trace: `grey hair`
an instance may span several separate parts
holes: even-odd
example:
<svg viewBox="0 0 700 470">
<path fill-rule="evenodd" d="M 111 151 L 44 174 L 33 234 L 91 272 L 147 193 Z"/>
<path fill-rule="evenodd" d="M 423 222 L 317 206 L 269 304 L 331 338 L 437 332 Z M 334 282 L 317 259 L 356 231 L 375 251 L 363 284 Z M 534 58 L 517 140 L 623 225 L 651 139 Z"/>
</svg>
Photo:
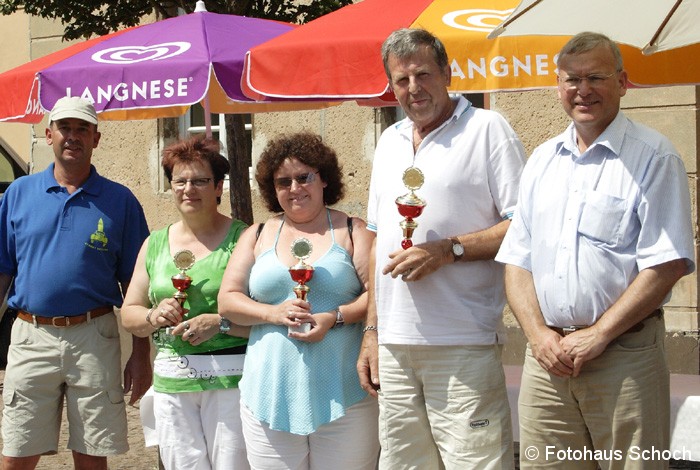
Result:
<svg viewBox="0 0 700 470">
<path fill-rule="evenodd" d="M 388 66 L 389 55 L 391 55 L 399 59 L 404 59 L 414 55 L 424 46 L 428 46 L 432 51 L 437 65 L 442 69 L 448 66 L 448 58 L 444 44 L 439 39 L 429 32 L 423 29 L 403 28 L 392 32 L 382 45 L 381 51 L 385 72 L 389 80 L 391 80 L 391 75 Z"/>
<path fill-rule="evenodd" d="M 574 36 L 564 45 L 559 53 L 559 61 L 564 57 L 570 55 L 576 55 L 588 52 L 597 47 L 602 46 L 607 46 L 612 53 L 615 61 L 616 71 L 623 71 L 623 59 L 618 45 L 608 37 L 602 34 L 593 32 L 583 32 Z"/>
</svg>

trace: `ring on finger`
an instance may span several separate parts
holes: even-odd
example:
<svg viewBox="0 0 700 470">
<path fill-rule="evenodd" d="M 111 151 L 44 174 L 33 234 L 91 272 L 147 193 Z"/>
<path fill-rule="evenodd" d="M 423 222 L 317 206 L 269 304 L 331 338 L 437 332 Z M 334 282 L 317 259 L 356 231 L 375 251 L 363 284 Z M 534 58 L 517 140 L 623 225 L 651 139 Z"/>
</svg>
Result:
<svg viewBox="0 0 700 470">
<path fill-rule="evenodd" d="M 289 317 L 287 318 L 293 319 L 295 315 L 294 312 L 290 312 L 292 311 L 288 312 L 287 316 Z"/>
<path fill-rule="evenodd" d="M 187 321 L 185 322 L 184 323 L 184 328 L 185 330 L 189 330 L 190 329 L 190 325 Z"/>
<path fill-rule="evenodd" d="M 195 332 L 193 331 L 191 331 L 188 336 L 190 338 L 194 337 L 195 336 Z"/>
</svg>

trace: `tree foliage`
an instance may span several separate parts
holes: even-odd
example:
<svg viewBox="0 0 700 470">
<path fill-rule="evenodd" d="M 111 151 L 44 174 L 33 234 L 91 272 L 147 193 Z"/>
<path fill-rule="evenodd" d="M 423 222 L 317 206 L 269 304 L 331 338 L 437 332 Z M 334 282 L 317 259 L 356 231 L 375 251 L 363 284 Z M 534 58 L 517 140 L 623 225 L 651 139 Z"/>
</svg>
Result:
<svg viewBox="0 0 700 470">
<path fill-rule="evenodd" d="M 179 8 L 187 13 L 194 11 L 196 0 L 181 1 L 123 0 L 109 2 L 92 0 L 0 0 L 0 14 L 5 15 L 13 13 L 20 9 L 31 15 L 60 20 L 64 25 L 64 40 L 87 38 L 93 35 L 103 35 L 126 27 L 138 25 L 143 16 L 155 13 L 162 19 L 177 15 Z M 339 8 L 352 3 L 352 0 L 312 0 L 301 5 L 298 0 L 205 0 L 206 10 L 216 13 L 225 13 L 253 17 L 272 19 L 300 24 Z"/>
</svg>

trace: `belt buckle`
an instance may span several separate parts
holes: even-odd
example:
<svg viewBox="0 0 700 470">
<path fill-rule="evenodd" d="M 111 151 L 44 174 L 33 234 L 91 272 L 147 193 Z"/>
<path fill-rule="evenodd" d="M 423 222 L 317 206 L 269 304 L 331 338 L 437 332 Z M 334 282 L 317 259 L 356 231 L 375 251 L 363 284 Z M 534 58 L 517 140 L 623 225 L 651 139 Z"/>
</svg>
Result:
<svg viewBox="0 0 700 470">
<path fill-rule="evenodd" d="M 575 325 L 569 325 L 571 326 L 562 327 L 563 336 L 565 336 L 575 332 L 582 329 L 586 328 L 585 326 Z"/>
<path fill-rule="evenodd" d="M 58 317 L 52 317 L 52 326 L 57 327 L 66 327 L 70 326 L 70 322 L 69 317 L 64 316 L 60 316 Z M 64 325 L 60 325 L 56 324 L 56 320 L 60 318 L 65 320 L 65 324 Z"/>
</svg>

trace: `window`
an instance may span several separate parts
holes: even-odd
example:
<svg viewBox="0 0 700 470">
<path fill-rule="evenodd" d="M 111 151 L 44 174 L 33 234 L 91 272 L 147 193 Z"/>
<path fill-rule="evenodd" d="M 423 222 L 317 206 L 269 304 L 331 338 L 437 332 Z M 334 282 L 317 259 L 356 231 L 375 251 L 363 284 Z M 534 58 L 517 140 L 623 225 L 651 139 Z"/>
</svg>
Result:
<svg viewBox="0 0 700 470">
<path fill-rule="evenodd" d="M 1 137 L 0 140 L 0 196 L 4 193 L 7 188 L 15 179 L 28 174 L 29 168 L 28 164 L 24 163 L 21 159 Z"/>
<path fill-rule="evenodd" d="M 205 112 L 203 106 L 199 103 L 190 107 L 190 109 L 179 121 L 179 132 L 180 138 L 186 138 L 193 135 L 206 134 L 205 117 Z M 211 124 L 212 138 L 219 141 L 221 146 L 221 154 L 228 157 L 227 141 L 224 114 L 211 114 Z M 248 151 L 250 152 L 252 148 L 252 114 L 245 114 L 244 117 L 246 133 L 248 140 Z M 224 185 L 224 189 L 228 188 L 229 183 L 227 175 Z"/>
</svg>

